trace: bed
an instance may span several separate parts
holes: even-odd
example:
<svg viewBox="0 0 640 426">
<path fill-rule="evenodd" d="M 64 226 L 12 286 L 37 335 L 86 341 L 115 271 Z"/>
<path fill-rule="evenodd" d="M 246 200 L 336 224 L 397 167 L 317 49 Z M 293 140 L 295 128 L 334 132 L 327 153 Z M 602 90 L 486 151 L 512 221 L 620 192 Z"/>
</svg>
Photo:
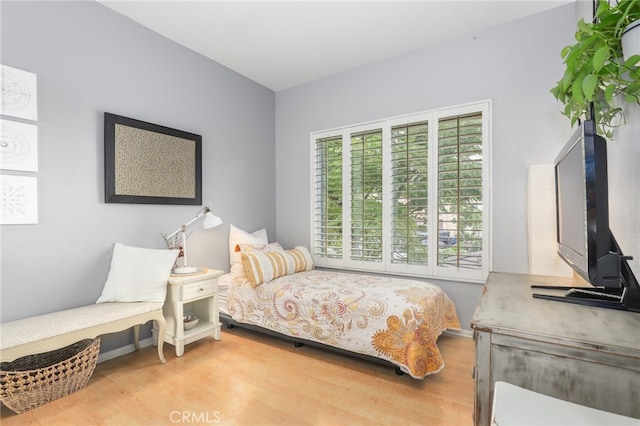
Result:
<svg viewBox="0 0 640 426">
<path fill-rule="evenodd" d="M 399 374 L 406 373 L 419 380 L 444 368 L 444 362 L 436 343 L 438 336 L 447 329 L 461 329 L 455 307 L 442 289 L 431 283 L 415 280 L 375 275 L 314 269 L 313 259 L 307 248 L 300 246 L 286 251 L 278 242 L 268 243 L 267 231 L 263 229 L 250 233 L 230 224 L 229 244 L 230 272 L 218 278 L 220 318 L 222 322 L 282 337 L 297 343 L 307 343 L 364 358 L 393 365 Z"/>
<path fill-rule="evenodd" d="M 248 277 L 241 273 L 228 273 L 219 278 L 221 317 L 223 322 L 287 337 L 296 342 L 308 342 L 392 364 L 400 371 L 418 380 L 444 369 L 444 362 L 436 343 L 438 337 L 445 329 L 461 329 L 454 304 L 438 286 L 423 281 L 314 269 L 279 277 L 254 287 Z"/>
</svg>

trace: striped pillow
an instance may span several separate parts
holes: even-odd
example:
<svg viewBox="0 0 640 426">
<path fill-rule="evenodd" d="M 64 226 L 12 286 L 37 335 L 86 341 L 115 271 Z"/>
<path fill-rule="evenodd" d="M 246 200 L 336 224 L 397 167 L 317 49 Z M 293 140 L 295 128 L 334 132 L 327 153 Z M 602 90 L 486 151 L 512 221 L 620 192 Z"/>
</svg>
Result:
<svg viewBox="0 0 640 426">
<path fill-rule="evenodd" d="M 282 276 L 294 273 L 294 261 L 292 256 L 284 251 L 272 251 L 270 252 L 262 252 L 242 253 L 242 261 L 246 274 L 250 281 L 254 289 L 261 284 Z"/>
<path fill-rule="evenodd" d="M 313 260 L 309 251 L 306 247 L 302 246 L 296 246 L 295 248 L 287 251 L 293 258 L 294 262 L 294 272 L 299 272 L 308 271 L 313 269 Z"/>
<path fill-rule="evenodd" d="M 284 249 L 278 242 L 273 242 L 273 243 L 257 245 L 253 244 L 238 244 L 235 251 L 239 260 L 238 262 L 231 265 L 230 273 L 239 274 L 246 275 L 246 274 L 242 260 L 242 253 L 248 254 L 258 252 L 284 251 Z"/>
</svg>

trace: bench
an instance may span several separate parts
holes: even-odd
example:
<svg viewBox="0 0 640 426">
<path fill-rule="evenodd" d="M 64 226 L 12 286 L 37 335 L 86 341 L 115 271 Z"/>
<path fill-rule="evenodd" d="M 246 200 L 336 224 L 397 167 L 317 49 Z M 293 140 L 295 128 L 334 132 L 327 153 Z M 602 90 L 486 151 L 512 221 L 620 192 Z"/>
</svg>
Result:
<svg viewBox="0 0 640 426">
<path fill-rule="evenodd" d="M 27 318 L 0 324 L 0 362 L 9 362 L 23 356 L 46 352 L 64 347 L 87 338 L 93 339 L 99 335 L 121 331 L 133 327 L 135 349 L 139 351 L 139 326 L 151 320 L 157 321 L 158 327 L 157 339 L 158 355 L 162 363 L 166 363 L 163 352 L 163 347 L 166 330 L 166 322 L 162 312 L 163 303 L 153 302 L 110 302 L 90 305 Z"/>
</svg>

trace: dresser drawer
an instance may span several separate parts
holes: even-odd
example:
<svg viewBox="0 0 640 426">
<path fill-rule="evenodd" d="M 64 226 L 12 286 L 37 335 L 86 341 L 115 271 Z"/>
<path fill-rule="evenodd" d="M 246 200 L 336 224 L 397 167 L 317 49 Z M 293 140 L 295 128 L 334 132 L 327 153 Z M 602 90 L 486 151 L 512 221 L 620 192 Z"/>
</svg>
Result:
<svg viewBox="0 0 640 426">
<path fill-rule="evenodd" d="M 211 281 L 206 281 L 187 284 L 182 287 L 182 300 L 184 301 L 195 298 L 199 298 L 214 295 L 217 290 L 217 280 L 209 280 Z"/>
</svg>

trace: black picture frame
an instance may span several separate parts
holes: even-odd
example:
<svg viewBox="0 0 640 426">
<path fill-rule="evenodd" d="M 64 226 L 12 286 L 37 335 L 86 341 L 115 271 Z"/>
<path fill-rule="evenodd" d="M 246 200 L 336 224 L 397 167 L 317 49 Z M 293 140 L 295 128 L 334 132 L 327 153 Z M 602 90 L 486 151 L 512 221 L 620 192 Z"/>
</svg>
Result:
<svg viewBox="0 0 640 426">
<path fill-rule="evenodd" d="M 105 112 L 104 119 L 105 203 L 202 205 L 202 136 L 155 124 Z"/>
</svg>

